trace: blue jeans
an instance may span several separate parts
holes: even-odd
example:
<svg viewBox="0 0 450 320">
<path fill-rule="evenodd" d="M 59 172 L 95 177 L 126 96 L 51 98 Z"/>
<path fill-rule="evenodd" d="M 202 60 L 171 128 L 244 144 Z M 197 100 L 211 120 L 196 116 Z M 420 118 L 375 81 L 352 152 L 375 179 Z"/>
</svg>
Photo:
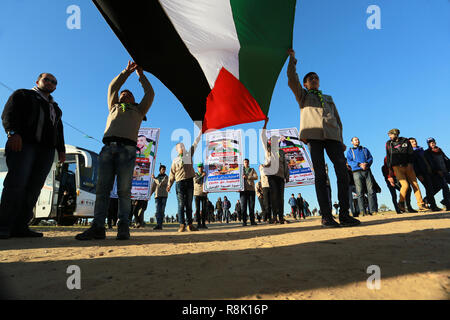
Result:
<svg viewBox="0 0 450 320">
<path fill-rule="evenodd" d="M 176 182 L 176 191 L 178 203 L 178 213 L 177 213 L 180 224 L 186 224 L 186 220 L 188 225 L 192 223 L 192 205 L 194 188 L 193 179 L 187 179 L 180 181 Z"/>
<path fill-rule="evenodd" d="M 349 213 L 349 204 L 348 191 L 349 179 L 346 166 L 346 160 L 344 155 L 343 146 L 341 142 L 333 140 L 308 140 L 308 147 L 309 147 L 315 175 L 315 186 L 316 194 L 321 211 L 322 217 L 327 218 L 332 217 L 332 210 L 329 195 L 331 188 L 327 189 L 327 176 L 325 166 L 324 151 L 326 150 L 328 156 L 333 163 L 337 179 L 340 216 L 347 216 Z"/>
<path fill-rule="evenodd" d="M 119 223 L 128 224 L 131 211 L 131 193 L 133 173 L 136 157 L 136 147 L 124 145 L 116 146 L 105 146 L 102 149 L 99 156 L 99 165 L 98 178 L 96 192 L 96 199 L 94 213 L 94 220 L 93 224 L 100 227 L 104 227 L 109 205 L 110 194 L 113 187 L 115 178 L 117 175 L 117 192 L 119 201 L 118 206 L 118 215 Z"/>
<path fill-rule="evenodd" d="M 370 170 L 365 171 L 361 170 L 353 172 L 353 177 L 355 182 L 356 192 L 358 196 L 358 207 L 363 210 L 363 214 L 366 214 L 366 210 L 364 204 L 364 192 L 366 189 L 368 194 L 369 212 L 372 213 L 378 211 L 377 206 L 376 198 L 376 194 L 374 190 L 374 186 L 372 176 Z"/>
<path fill-rule="evenodd" d="M 165 210 L 167 199 L 167 197 L 157 197 L 159 198 L 155 198 L 156 209 L 156 213 L 155 213 L 158 227 L 159 226 L 162 226 L 164 218 Z"/>
<path fill-rule="evenodd" d="M 32 144 L 24 143 L 21 152 L 14 152 L 6 148 L 5 153 L 8 172 L 4 181 L 4 187 L 1 199 L 0 212 L 0 229 L 11 232 L 20 232 L 28 228 L 28 224 L 33 216 L 33 209 L 38 199 L 47 176 L 52 166 L 55 154 L 55 149 L 37 144 Z"/>
</svg>

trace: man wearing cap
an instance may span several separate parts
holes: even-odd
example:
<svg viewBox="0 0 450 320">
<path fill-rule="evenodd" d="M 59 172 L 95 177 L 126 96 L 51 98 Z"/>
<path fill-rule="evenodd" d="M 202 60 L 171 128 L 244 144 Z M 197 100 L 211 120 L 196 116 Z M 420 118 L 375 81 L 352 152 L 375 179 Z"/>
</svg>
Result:
<svg viewBox="0 0 450 320">
<path fill-rule="evenodd" d="M 436 184 L 438 188 L 436 194 L 441 188 L 443 192 L 443 199 L 442 203 L 446 206 L 446 210 L 449 211 L 450 209 L 450 191 L 448 185 L 450 182 L 450 175 L 449 171 L 450 167 L 450 161 L 441 148 L 438 147 L 434 138 L 427 138 L 428 148 L 424 153 L 425 157 L 431 165 L 431 169 L 433 173 Z"/>
<path fill-rule="evenodd" d="M 390 140 L 387 141 L 386 146 L 387 166 L 390 171 L 393 171 L 388 175 L 392 177 L 394 173 L 401 185 L 400 196 L 398 206 L 401 212 L 406 212 L 405 203 L 406 194 L 409 188 L 410 183 L 412 187 L 417 201 L 419 211 L 422 212 L 429 210 L 425 206 L 417 181 L 413 166 L 414 160 L 414 151 L 410 142 L 409 139 L 403 137 L 399 137 L 400 131 L 399 129 L 391 129 L 388 133 Z"/>
<path fill-rule="evenodd" d="M 129 214 L 131 210 L 131 193 L 133 173 L 136 158 L 138 131 L 154 99 L 154 92 L 150 83 L 144 74 L 143 69 L 134 62 L 130 61 L 125 69 L 110 83 L 108 91 L 108 108 L 109 112 L 103 140 L 104 145 L 99 156 L 99 167 L 94 214 L 94 221 L 89 229 L 75 237 L 78 240 L 106 239 L 105 223 L 111 191 L 113 187 L 115 178 L 117 175 L 117 191 L 119 199 L 117 240 L 126 240 L 130 239 L 129 226 Z M 139 104 L 135 102 L 134 95 L 128 90 L 120 91 L 123 85 L 135 70 L 144 91 L 144 96 Z"/>
<path fill-rule="evenodd" d="M 195 215 L 196 215 L 198 225 L 198 229 L 207 229 L 206 223 L 206 219 L 208 214 L 207 201 L 207 193 L 203 189 L 204 180 L 206 175 L 204 168 L 203 163 L 199 163 L 197 166 L 198 170 L 194 177 L 194 194 L 196 211 Z"/>
</svg>

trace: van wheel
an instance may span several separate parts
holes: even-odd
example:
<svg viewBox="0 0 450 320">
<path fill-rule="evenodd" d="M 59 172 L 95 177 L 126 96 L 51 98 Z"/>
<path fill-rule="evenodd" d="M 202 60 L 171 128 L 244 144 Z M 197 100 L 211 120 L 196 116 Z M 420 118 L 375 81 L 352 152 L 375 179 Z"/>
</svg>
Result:
<svg viewBox="0 0 450 320">
<path fill-rule="evenodd" d="M 56 220 L 58 226 L 72 226 L 77 222 L 78 218 L 73 216 L 65 216 L 61 213 L 58 213 Z"/>
</svg>

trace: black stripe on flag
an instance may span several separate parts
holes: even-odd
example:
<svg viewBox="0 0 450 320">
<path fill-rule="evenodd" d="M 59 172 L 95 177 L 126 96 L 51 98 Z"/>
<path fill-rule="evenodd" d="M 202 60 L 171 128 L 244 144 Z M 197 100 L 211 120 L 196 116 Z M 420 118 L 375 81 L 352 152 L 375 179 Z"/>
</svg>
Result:
<svg viewBox="0 0 450 320">
<path fill-rule="evenodd" d="M 117 36 L 135 61 L 145 70 L 157 77 L 181 102 L 191 118 L 195 121 L 203 121 L 206 110 L 206 99 L 211 90 L 204 74 L 198 62 L 191 54 L 158 1 L 154 0 L 129 0 L 125 1 L 111 0 L 92 0 Z"/>
</svg>

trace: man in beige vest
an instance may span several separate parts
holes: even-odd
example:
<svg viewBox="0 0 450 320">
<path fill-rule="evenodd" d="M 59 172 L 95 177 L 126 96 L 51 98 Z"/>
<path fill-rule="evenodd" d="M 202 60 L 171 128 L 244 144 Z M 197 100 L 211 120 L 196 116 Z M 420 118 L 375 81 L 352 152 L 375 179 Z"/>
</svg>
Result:
<svg viewBox="0 0 450 320">
<path fill-rule="evenodd" d="M 327 227 L 354 226 L 361 223 L 349 215 L 348 182 L 348 176 L 344 154 L 346 147 L 343 143 L 343 128 L 338 111 L 331 96 L 322 94 L 319 88 L 320 84 L 318 75 L 313 72 L 308 73 L 303 80 L 304 89 L 302 86 L 295 68 L 297 63 L 294 50 L 290 49 L 288 53 L 290 57 L 287 74 L 288 74 L 288 84 L 295 96 L 300 108 L 300 140 L 308 144 L 314 169 L 316 193 L 322 215 L 322 226 Z M 325 149 L 330 159 L 333 163 L 337 178 L 339 206 L 340 206 L 339 218 L 340 224 L 335 221 L 332 215 L 331 208 L 327 194 L 324 152 Z"/>
<path fill-rule="evenodd" d="M 120 73 L 110 84 L 108 92 L 108 107 L 109 113 L 103 140 L 104 145 L 99 155 L 99 167 L 94 214 L 94 220 L 91 228 L 76 236 L 77 240 L 105 239 L 105 220 L 107 215 L 110 193 L 113 187 L 115 178 L 117 175 L 117 191 L 119 199 L 117 240 L 126 240 L 130 238 L 128 221 L 131 210 L 131 189 L 137 149 L 137 140 L 139 129 L 154 99 L 154 92 L 150 83 L 144 74 L 143 69 L 133 62 L 129 62 L 127 68 Z M 124 83 L 135 70 L 144 91 L 144 96 L 140 103 L 135 103 L 134 95 L 128 90 L 120 91 Z"/>
</svg>

